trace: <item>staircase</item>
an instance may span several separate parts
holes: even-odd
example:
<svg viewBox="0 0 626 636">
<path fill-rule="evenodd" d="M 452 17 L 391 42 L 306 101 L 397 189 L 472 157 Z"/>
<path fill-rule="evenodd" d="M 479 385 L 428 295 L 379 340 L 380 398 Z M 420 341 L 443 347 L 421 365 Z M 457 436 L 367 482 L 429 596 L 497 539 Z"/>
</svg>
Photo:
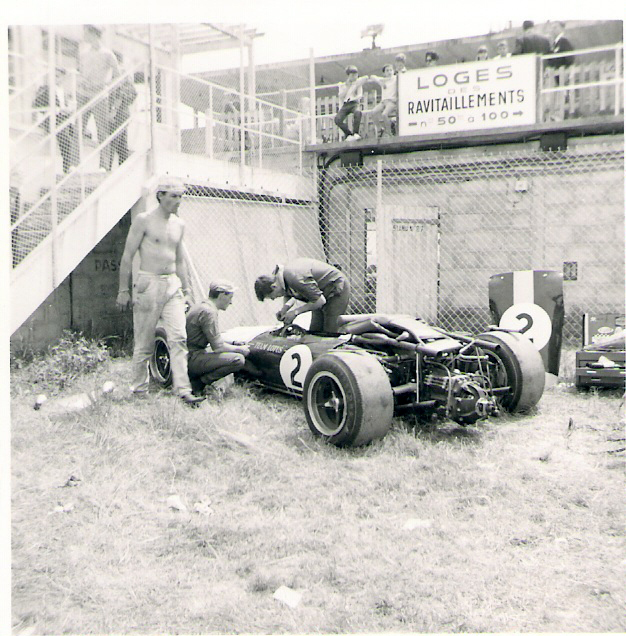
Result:
<svg viewBox="0 0 626 636">
<path fill-rule="evenodd" d="M 45 197 L 30 214 L 24 210 L 25 221 L 12 230 L 13 266 L 10 285 L 11 317 L 10 321 L 11 333 L 15 332 L 60 283 L 71 273 L 80 262 L 141 197 L 151 176 L 148 153 L 144 151 L 135 153 L 121 166 L 109 174 L 74 174 L 55 192 L 57 214 L 56 222 L 51 213 L 53 196 Z"/>
<path fill-rule="evenodd" d="M 297 199 L 309 194 L 308 177 L 302 174 L 301 138 L 294 140 L 250 128 L 237 131 L 255 140 L 256 147 L 228 156 L 222 156 L 218 133 L 227 124 L 209 116 L 203 129 L 189 122 L 189 106 L 181 100 L 175 87 L 183 84 L 180 73 L 158 66 L 156 73 L 160 79 L 158 100 L 151 94 L 149 81 L 137 84 L 138 93 L 131 117 L 106 139 L 88 142 L 82 129 L 84 115 L 98 100 L 107 99 L 125 79 L 150 76 L 141 63 L 59 123 L 55 107 L 37 108 L 38 119 L 30 118 L 33 113 L 19 109 L 19 94 L 10 108 L 11 168 L 10 186 L 12 270 L 10 280 L 10 327 L 13 335 L 128 211 L 147 194 L 149 185 L 157 174 L 183 174 L 187 182 L 237 190 L 246 193 Z M 98 172 L 100 151 L 126 127 L 132 154 L 119 166 L 108 172 Z M 61 175 L 58 133 L 71 124 L 79 147 L 75 156 L 81 158 L 79 168 Z M 203 90 L 216 98 L 228 89 L 194 79 L 194 91 Z M 185 142 L 189 130 L 203 138 L 204 150 L 199 153 Z M 279 119 L 281 107 L 258 102 L 274 118 Z M 47 119 L 52 130 L 42 135 L 42 122 Z"/>
</svg>

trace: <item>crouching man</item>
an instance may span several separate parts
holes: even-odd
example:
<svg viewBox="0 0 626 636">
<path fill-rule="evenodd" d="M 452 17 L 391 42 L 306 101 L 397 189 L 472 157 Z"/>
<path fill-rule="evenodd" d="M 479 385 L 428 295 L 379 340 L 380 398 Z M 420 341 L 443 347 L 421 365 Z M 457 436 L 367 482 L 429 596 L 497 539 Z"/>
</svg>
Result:
<svg viewBox="0 0 626 636">
<path fill-rule="evenodd" d="M 241 369 L 250 350 L 246 345 L 235 345 L 224 342 L 219 329 L 218 312 L 226 310 L 232 302 L 235 288 L 229 281 L 217 280 L 211 283 L 208 298 L 190 308 L 186 318 L 187 344 L 189 352 L 188 363 L 188 372 L 194 394 L 203 394 L 206 386 L 211 385 L 217 380 Z M 210 344 L 210 350 L 206 349 Z"/>
</svg>

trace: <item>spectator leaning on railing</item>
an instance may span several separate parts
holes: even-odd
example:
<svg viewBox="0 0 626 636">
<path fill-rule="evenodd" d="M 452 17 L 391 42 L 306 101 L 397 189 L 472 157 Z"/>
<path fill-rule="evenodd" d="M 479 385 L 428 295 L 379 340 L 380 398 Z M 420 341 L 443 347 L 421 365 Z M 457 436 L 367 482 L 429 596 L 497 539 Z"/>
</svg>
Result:
<svg viewBox="0 0 626 636">
<path fill-rule="evenodd" d="M 552 26 L 552 32 L 554 36 L 554 40 L 550 52 L 554 54 L 569 52 L 575 50 L 569 39 L 565 35 L 565 22 L 559 21 Z M 562 118 L 565 105 L 569 97 L 565 92 L 560 91 L 548 96 L 546 101 L 547 111 L 546 116 L 553 121 L 559 120 Z M 562 76 L 563 70 L 569 68 L 574 62 L 574 55 L 547 59 L 546 66 L 552 70 L 551 76 L 552 76 L 553 85 L 557 87 L 564 83 Z"/>
</svg>

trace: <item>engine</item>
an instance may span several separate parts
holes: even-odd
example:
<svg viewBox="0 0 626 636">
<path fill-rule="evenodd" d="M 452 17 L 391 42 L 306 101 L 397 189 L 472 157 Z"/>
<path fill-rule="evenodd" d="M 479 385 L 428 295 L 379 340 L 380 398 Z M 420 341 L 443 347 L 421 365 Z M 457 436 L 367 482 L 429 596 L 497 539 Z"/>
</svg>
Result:
<svg viewBox="0 0 626 636">
<path fill-rule="evenodd" d="M 480 419 L 484 419 L 491 414 L 497 414 L 498 410 L 496 402 L 482 387 L 481 376 L 476 374 L 466 374 L 456 370 L 451 370 L 443 365 L 429 364 L 426 368 L 422 381 L 424 392 L 422 399 L 433 399 L 440 403 L 439 411 L 444 415 L 460 423 L 472 423 Z"/>
</svg>

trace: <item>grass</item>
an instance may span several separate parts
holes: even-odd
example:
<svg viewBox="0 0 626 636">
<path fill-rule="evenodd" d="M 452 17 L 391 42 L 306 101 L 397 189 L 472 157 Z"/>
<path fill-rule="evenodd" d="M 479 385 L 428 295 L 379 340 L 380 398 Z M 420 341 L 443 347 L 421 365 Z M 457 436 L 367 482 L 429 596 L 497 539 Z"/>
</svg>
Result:
<svg viewBox="0 0 626 636">
<path fill-rule="evenodd" d="M 464 429 L 448 422 L 433 426 L 397 418 L 387 438 L 363 448 L 343 450 L 324 444 L 309 433 L 299 401 L 236 384 L 229 397 L 190 410 L 166 392 L 154 390 L 146 401 L 134 401 L 125 393 L 130 371 L 128 359 L 106 359 L 92 374 L 82 376 L 60 394 L 96 389 L 106 380 L 116 381 L 116 391 L 87 411 L 64 415 L 32 410 L 35 393 L 25 367 L 12 372 L 12 625 L 15 634 L 108 633 L 170 633 L 523 632 L 623 632 L 626 627 L 623 416 L 623 396 L 614 392 L 579 393 L 564 381 L 546 392 L 536 413 L 528 417 L 504 416 Z M 301 593 L 301 601 L 293 608 L 272 597 L 281 585 Z M 187 510 L 169 508 L 169 496 L 177 494 Z"/>
</svg>

